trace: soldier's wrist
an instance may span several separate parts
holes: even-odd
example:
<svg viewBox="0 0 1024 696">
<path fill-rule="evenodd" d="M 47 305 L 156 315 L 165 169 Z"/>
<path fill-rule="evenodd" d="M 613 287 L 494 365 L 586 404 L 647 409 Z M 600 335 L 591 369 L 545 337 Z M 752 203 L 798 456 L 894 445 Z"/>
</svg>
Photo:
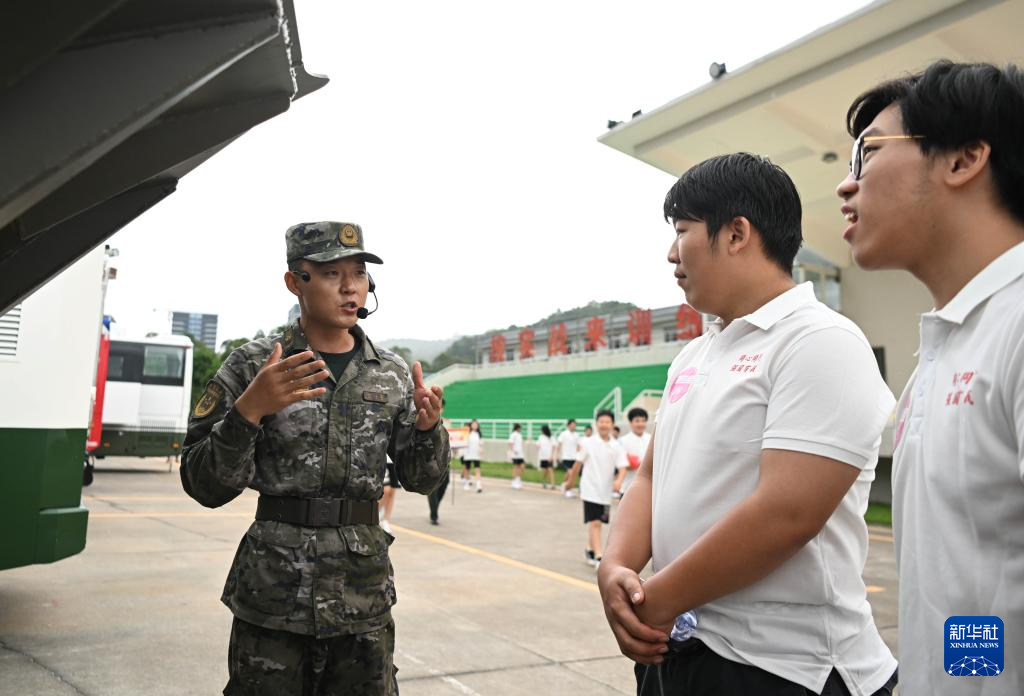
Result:
<svg viewBox="0 0 1024 696">
<path fill-rule="evenodd" d="M 237 413 L 244 419 L 252 425 L 258 426 L 263 416 L 259 413 L 247 402 L 245 393 L 235 402 L 234 407 Z"/>
</svg>

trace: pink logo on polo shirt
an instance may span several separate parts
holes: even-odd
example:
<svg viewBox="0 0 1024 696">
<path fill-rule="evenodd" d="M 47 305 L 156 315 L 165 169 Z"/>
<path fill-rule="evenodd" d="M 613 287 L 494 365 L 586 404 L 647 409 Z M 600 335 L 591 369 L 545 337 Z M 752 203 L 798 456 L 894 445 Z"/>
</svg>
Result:
<svg viewBox="0 0 1024 696">
<path fill-rule="evenodd" d="M 695 380 L 697 369 L 694 367 L 689 367 L 680 372 L 673 381 L 669 391 L 669 398 L 671 403 L 675 403 L 680 399 L 689 391 Z"/>
</svg>

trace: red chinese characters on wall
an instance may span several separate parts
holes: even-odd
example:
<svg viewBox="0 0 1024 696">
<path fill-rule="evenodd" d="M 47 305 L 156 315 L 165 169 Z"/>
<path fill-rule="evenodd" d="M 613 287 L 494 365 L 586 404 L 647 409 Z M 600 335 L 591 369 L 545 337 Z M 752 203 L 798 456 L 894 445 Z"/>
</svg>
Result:
<svg viewBox="0 0 1024 696">
<path fill-rule="evenodd" d="M 535 332 L 530 328 L 526 328 L 519 332 L 520 354 L 520 359 L 530 358 L 534 357 L 534 344 Z"/>
<path fill-rule="evenodd" d="M 677 312 L 676 317 L 677 339 L 688 340 L 698 338 L 702 332 L 702 321 L 701 316 L 698 312 L 688 305 L 682 304 Z"/>
<path fill-rule="evenodd" d="M 605 319 L 598 317 L 592 317 L 587 324 L 587 333 L 586 337 L 585 350 L 590 351 L 596 351 L 599 347 L 607 345 L 605 334 Z"/>
<path fill-rule="evenodd" d="M 548 353 L 549 357 L 568 353 L 567 334 L 566 324 L 562 323 L 549 326 Z"/>
<path fill-rule="evenodd" d="M 650 309 L 636 309 L 630 311 L 628 324 L 629 336 L 629 341 L 631 345 L 650 345 L 652 334 L 652 314 Z"/>
<path fill-rule="evenodd" d="M 506 356 L 506 340 L 504 336 L 500 334 L 498 334 L 491 337 L 489 358 L 492 363 L 504 361 Z"/>
</svg>

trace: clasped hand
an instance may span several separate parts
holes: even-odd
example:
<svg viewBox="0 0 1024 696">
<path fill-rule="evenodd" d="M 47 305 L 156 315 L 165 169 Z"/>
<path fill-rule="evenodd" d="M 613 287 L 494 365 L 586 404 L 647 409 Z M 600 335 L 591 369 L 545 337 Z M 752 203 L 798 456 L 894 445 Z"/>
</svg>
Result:
<svg viewBox="0 0 1024 696">
<path fill-rule="evenodd" d="M 650 621 L 654 618 L 645 616 L 648 612 L 644 606 L 646 597 L 642 581 L 637 573 L 623 565 L 611 565 L 606 558 L 601 564 L 598 574 L 599 587 L 607 620 L 617 641 L 622 654 L 641 664 L 658 664 L 664 661 L 671 626 L 656 628 L 645 622 L 641 617 Z"/>
</svg>

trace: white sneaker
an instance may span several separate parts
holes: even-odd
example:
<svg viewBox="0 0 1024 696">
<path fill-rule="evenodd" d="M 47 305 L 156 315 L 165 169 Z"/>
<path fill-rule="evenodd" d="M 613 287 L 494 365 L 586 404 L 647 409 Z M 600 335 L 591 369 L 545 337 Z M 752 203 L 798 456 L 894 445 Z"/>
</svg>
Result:
<svg viewBox="0 0 1024 696">
<path fill-rule="evenodd" d="M 572 498 L 576 497 L 576 493 L 574 490 L 570 489 L 566 489 L 564 492 L 564 497 L 568 498 Z"/>
<path fill-rule="evenodd" d="M 469 481 L 465 481 L 463 485 L 463 489 L 465 490 L 469 490 L 471 488 L 471 484 Z"/>
<path fill-rule="evenodd" d="M 380 520 L 380 527 L 389 534 L 393 534 L 391 527 L 387 520 Z"/>
</svg>

